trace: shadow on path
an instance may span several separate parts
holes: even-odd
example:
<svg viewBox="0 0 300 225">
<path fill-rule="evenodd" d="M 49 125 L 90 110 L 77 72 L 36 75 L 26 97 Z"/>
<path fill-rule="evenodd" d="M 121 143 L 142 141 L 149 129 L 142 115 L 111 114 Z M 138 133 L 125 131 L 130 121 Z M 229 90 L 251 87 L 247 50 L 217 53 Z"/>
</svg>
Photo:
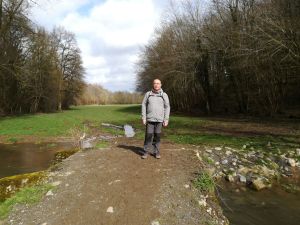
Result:
<svg viewBox="0 0 300 225">
<path fill-rule="evenodd" d="M 144 150 L 144 149 L 140 147 L 134 146 L 125 145 L 121 144 L 122 145 L 118 145 L 117 147 L 129 150 L 135 153 L 136 154 L 141 156 L 142 154 L 143 156 Z"/>
</svg>

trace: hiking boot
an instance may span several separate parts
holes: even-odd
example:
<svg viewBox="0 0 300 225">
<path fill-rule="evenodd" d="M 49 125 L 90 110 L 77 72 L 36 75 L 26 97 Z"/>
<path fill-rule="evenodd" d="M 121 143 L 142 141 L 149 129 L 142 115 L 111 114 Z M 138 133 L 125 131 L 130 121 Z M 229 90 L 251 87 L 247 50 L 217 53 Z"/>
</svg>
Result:
<svg viewBox="0 0 300 225">
<path fill-rule="evenodd" d="M 144 153 L 141 158 L 144 159 L 146 159 L 148 155 L 148 153 Z"/>
<path fill-rule="evenodd" d="M 160 159 L 161 157 L 159 153 L 156 153 L 155 156 L 156 159 Z"/>
</svg>

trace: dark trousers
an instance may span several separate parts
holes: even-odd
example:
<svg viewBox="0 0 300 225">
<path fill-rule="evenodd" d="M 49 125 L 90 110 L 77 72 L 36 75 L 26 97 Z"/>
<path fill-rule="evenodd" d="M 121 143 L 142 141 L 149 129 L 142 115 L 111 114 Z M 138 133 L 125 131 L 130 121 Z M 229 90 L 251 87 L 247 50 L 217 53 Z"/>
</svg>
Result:
<svg viewBox="0 0 300 225">
<path fill-rule="evenodd" d="M 153 122 L 147 121 L 145 135 L 144 145 L 144 149 L 145 153 L 148 153 L 151 148 L 152 150 L 152 145 L 154 148 L 154 152 L 157 154 L 161 153 L 160 152 L 159 145 L 160 147 L 160 140 L 161 134 L 162 122 Z"/>
</svg>

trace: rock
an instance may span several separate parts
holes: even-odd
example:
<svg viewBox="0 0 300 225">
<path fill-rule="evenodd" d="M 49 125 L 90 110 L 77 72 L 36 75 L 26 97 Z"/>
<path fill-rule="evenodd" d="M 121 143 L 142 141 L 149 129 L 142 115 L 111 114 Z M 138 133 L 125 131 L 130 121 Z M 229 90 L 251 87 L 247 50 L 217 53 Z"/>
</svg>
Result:
<svg viewBox="0 0 300 225">
<path fill-rule="evenodd" d="M 112 206 L 111 206 L 109 207 L 108 207 L 106 212 L 111 213 L 115 212 L 114 211 Z"/>
<path fill-rule="evenodd" d="M 128 137 L 134 137 L 135 133 L 135 132 L 132 126 L 127 124 L 125 125 L 124 126 L 125 136 Z"/>
<path fill-rule="evenodd" d="M 25 184 L 27 183 L 29 179 L 27 178 L 24 179 L 23 178 L 21 182 L 23 186 Z"/>
<path fill-rule="evenodd" d="M 225 160 L 221 160 L 223 161 L 221 162 L 223 165 L 228 164 L 228 160 L 227 159 L 223 159 Z"/>
<path fill-rule="evenodd" d="M 212 208 L 208 208 L 206 211 L 207 213 L 211 214 L 212 212 Z"/>
<path fill-rule="evenodd" d="M 200 200 L 199 199 L 198 204 L 201 206 L 206 207 L 207 205 L 206 199 L 204 198 Z"/>
<path fill-rule="evenodd" d="M 216 161 L 218 162 L 215 162 L 215 165 L 220 165 L 220 162 Z"/>
<path fill-rule="evenodd" d="M 247 147 L 247 145 L 243 145 L 243 147 L 241 148 L 246 149 Z"/>
<path fill-rule="evenodd" d="M 229 174 L 227 174 L 225 178 L 226 180 L 230 182 L 234 182 L 234 180 L 235 180 L 233 175 Z"/>
<path fill-rule="evenodd" d="M 232 152 L 228 150 L 224 153 L 228 156 L 232 154 Z"/>
<path fill-rule="evenodd" d="M 208 153 L 212 153 L 212 150 L 211 149 L 207 149 L 206 152 Z"/>
<path fill-rule="evenodd" d="M 50 184 L 53 186 L 57 186 L 61 184 L 61 181 L 56 181 Z"/>
<path fill-rule="evenodd" d="M 270 169 L 264 165 L 265 166 L 259 166 L 255 167 L 257 173 L 259 173 L 267 177 L 271 177 L 275 176 L 276 172 L 275 171 Z"/>
<path fill-rule="evenodd" d="M 266 182 L 263 178 L 259 177 L 255 179 L 252 182 L 252 188 L 258 191 L 266 188 L 270 187 L 270 185 L 266 183 Z"/>
<path fill-rule="evenodd" d="M 153 221 L 152 220 L 151 225 L 159 225 L 161 224 L 157 221 Z"/>
<path fill-rule="evenodd" d="M 190 187 L 188 184 L 185 184 L 184 186 L 186 189 Z"/>
<path fill-rule="evenodd" d="M 248 173 L 252 170 L 250 168 L 246 167 L 241 167 L 238 169 L 238 173 L 243 175 L 247 175 L 247 173 Z"/>
<path fill-rule="evenodd" d="M 300 148 L 298 148 L 295 150 L 295 154 L 298 156 L 300 156 Z"/>
<path fill-rule="evenodd" d="M 53 196 L 54 195 L 52 191 L 53 190 L 49 190 L 46 194 L 46 196 Z"/>
<path fill-rule="evenodd" d="M 295 159 L 289 158 L 287 160 L 287 164 L 292 167 L 295 167 L 296 166 L 296 162 Z"/>
<path fill-rule="evenodd" d="M 235 166 L 237 165 L 236 162 L 232 162 L 232 165 Z"/>
<path fill-rule="evenodd" d="M 220 147 L 215 147 L 214 149 L 218 151 L 222 150 L 222 148 Z"/>
<path fill-rule="evenodd" d="M 242 183 L 246 183 L 247 179 L 246 181 L 246 177 L 240 174 L 237 176 L 239 177 L 239 181 Z"/>
</svg>

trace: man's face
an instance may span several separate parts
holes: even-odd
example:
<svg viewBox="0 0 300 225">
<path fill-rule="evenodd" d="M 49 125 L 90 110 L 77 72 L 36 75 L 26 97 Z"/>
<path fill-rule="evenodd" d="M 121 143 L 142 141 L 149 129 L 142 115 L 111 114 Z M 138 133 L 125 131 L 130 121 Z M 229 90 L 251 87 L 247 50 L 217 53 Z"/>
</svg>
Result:
<svg viewBox="0 0 300 225">
<path fill-rule="evenodd" d="M 153 83 L 153 89 L 157 91 L 161 89 L 161 81 L 159 80 L 154 80 Z"/>
</svg>

